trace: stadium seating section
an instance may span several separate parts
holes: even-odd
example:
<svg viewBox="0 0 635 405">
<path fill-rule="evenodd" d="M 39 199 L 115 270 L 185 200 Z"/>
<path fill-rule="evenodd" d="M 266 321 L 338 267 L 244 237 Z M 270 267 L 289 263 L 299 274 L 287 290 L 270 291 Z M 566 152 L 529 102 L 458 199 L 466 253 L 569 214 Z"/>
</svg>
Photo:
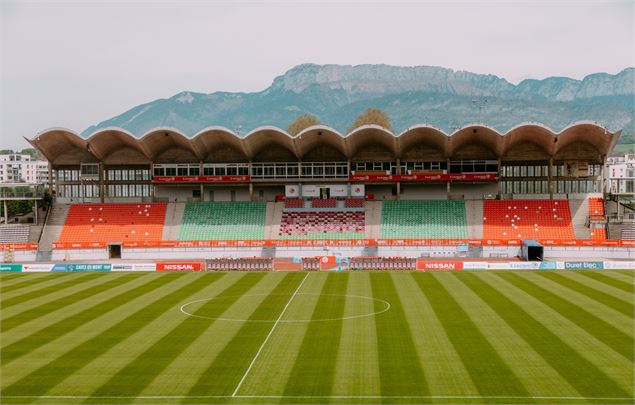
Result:
<svg viewBox="0 0 635 405">
<path fill-rule="evenodd" d="M 352 199 L 346 199 L 345 202 L 345 207 L 348 208 L 362 208 L 364 205 L 364 200 L 360 198 L 354 198 Z"/>
<path fill-rule="evenodd" d="M 312 200 L 311 205 L 314 208 L 335 208 L 337 205 L 337 200 L 333 198 L 325 199 L 317 199 L 317 198 Z"/>
<path fill-rule="evenodd" d="M 29 232 L 29 226 L 21 224 L 9 224 L 0 226 L 0 243 L 23 243 L 28 242 Z"/>
<path fill-rule="evenodd" d="M 128 204 L 74 204 L 70 208 L 58 242 L 66 243 L 79 242 L 115 242 L 138 241 L 159 241 L 162 237 L 166 208 L 166 203 L 153 203 L 149 204 L 139 203 L 130 203 Z"/>
<path fill-rule="evenodd" d="M 564 200 L 486 200 L 484 202 L 483 239 L 575 239 L 568 201 Z"/>
<path fill-rule="evenodd" d="M 437 238 L 442 239 L 467 238 L 467 225 L 465 205 L 463 201 L 409 200 L 387 201 L 382 204 L 381 238 Z"/>
<path fill-rule="evenodd" d="M 203 202 L 199 203 L 187 203 L 184 210 L 183 221 L 178 234 L 178 240 L 243 240 L 264 239 L 265 233 L 265 223 L 266 203 L 262 202 Z"/>
<path fill-rule="evenodd" d="M 304 206 L 304 200 L 301 198 L 287 198 L 285 201 L 285 208 L 303 208 Z"/>
<path fill-rule="evenodd" d="M 287 212 L 283 212 L 279 234 L 279 239 L 363 239 L 365 230 L 365 215 L 363 211 L 326 211 L 304 212 Z"/>
</svg>

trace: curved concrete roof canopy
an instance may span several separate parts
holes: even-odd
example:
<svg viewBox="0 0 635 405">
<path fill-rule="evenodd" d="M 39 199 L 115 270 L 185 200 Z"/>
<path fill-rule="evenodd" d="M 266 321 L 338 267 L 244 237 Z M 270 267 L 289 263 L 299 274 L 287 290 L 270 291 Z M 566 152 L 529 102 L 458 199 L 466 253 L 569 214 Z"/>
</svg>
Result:
<svg viewBox="0 0 635 405">
<path fill-rule="evenodd" d="M 531 156 L 537 156 L 575 159 L 580 158 L 600 160 L 610 152 L 622 131 L 611 132 L 596 122 L 581 121 L 572 124 L 557 133 L 541 123 L 525 123 L 517 125 L 503 134 L 483 124 L 472 124 L 461 127 L 451 134 L 427 124 L 415 125 L 398 134 L 376 125 L 367 125 L 360 127 L 345 135 L 325 125 L 317 125 L 307 128 L 294 137 L 282 129 L 272 126 L 265 126 L 254 129 L 243 137 L 224 127 L 211 126 L 200 131 L 191 138 L 175 128 L 165 127 L 154 128 L 138 138 L 124 129 L 113 127 L 101 129 L 84 139 L 74 131 L 63 128 L 49 128 L 26 140 L 41 152 L 55 166 L 102 161 L 106 164 L 146 164 L 150 162 L 165 163 L 164 153 L 168 151 L 179 151 L 176 155 L 172 154 L 169 161 L 178 160 L 185 162 L 223 162 L 224 151 L 231 151 L 234 161 L 250 161 L 264 151 L 279 148 L 299 160 L 316 147 L 325 146 L 335 149 L 349 159 L 370 155 L 360 153 L 369 148 L 383 156 L 413 159 L 421 150 L 422 156 L 427 156 L 426 150 L 432 151 L 434 156 L 445 158 L 477 159 L 494 158 L 521 160 L 533 160 Z M 535 149 L 537 154 L 524 156 L 522 150 Z M 126 157 L 117 159 L 118 154 Z"/>
</svg>

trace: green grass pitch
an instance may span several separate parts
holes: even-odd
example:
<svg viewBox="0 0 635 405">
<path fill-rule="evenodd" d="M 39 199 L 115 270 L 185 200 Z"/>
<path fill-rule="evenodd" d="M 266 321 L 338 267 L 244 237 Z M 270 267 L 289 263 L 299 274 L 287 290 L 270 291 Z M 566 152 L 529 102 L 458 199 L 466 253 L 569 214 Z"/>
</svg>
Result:
<svg viewBox="0 0 635 405">
<path fill-rule="evenodd" d="M 1 312 L 0 403 L 81 404 L 337 403 L 352 404 L 399 403 L 505 403 L 581 403 L 612 404 L 633 403 L 634 331 L 633 271 L 464 271 L 416 273 L 384 272 L 301 272 L 5 274 L 0 276 Z"/>
</svg>

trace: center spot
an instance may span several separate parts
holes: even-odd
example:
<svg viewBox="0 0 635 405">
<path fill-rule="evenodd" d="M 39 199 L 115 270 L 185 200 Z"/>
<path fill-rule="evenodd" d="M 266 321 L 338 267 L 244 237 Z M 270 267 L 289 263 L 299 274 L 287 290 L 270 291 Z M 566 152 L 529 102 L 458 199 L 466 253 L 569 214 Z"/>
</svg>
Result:
<svg viewBox="0 0 635 405">
<path fill-rule="evenodd" d="M 278 323 L 301 323 L 343 320 L 361 318 L 374 316 L 388 311 L 391 307 L 390 303 L 384 300 L 372 297 L 352 295 L 308 293 L 297 293 L 293 299 L 290 307 Z M 227 299 L 236 298 L 236 296 L 221 296 L 223 297 L 205 298 L 187 302 L 180 307 L 180 311 L 184 314 L 193 317 L 205 319 L 238 322 L 248 322 L 275 323 L 279 316 L 281 309 L 272 312 L 269 317 L 249 319 L 227 316 L 223 314 Z M 325 314 L 319 314 L 314 311 L 316 296 L 325 297 L 332 301 L 330 305 L 345 306 L 345 312 L 344 316 L 332 318 Z M 304 312 L 311 312 L 309 319 L 302 319 L 307 314 L 297 315 L 292 307 L 305 305 L 310 301 L 314 302 Z M 277 296 L 291 298 L 291 294 L 263 294 L 244 294 L 239 297 Z"/>
</svg>

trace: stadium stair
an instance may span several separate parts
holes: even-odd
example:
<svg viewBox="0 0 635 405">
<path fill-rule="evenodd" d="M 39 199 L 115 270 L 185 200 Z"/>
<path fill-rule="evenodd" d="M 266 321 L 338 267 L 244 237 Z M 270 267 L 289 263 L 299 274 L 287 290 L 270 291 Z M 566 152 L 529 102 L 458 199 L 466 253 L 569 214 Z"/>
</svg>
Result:
<svg viewBox="0 0 635 405">
<path fill-rule="evenodd" d="M 50 252 L 52 249 L 52 244 L 60 238 L 70 208 L 70 204 L 64 204 L 54 203 L 51 208 L 51 212 L 49 214 L 43 229 L 39 244 L 38 250 L 41 252 Z"/>
<path fill-rule="evenodd" d="M 267 203 L 263 202 L 198 202 L 196 203 L 187 203 L 184 210 L 183 221 L 178 234 L 178 240 L 252 240 L 265 238 L 265 219 Z"/>
<path fill-rule="evenodd" d="M 185 203 L 169 203 L 166 209 L 166 213 L 162 239 L 172 241 L 177 239 L 181 224 L 182 224 L 185 207 Z"/>
<path fill-rule="evenodd" d="M 5 225 L 0 225 L 0 243 L 25 243 L 29 241 L 29 225 L 21 224 L 9 224 Z"/>
<path fill-rule="evenodd" d="M 467 223 L 467 230 L 468 238 L 473 239 L 482 239 L 483 233 L 483 200 L 466 200 L 465 202 Z"/>
<path fill-rule="evenodd" d="M 577 199 L 575 200 L 569 200 L 569 205 L 571 213 L 572 223 L 575 236 L 576 239 L 590 239 L 590 230 L 587 224 L 587 220 L 589 213 L 589 199 Z"/>
<path fill-rule="evenodd" d="M 282 217 L 283 210 L 286 204 L 282 202 L 269 202 L 267 204 L 265 222 L 265 239 L 271 240 L 272 239 L 277 239 L 279 234 Z"/>
<path fill-rule="evenodd" d="M 419 238 L 428 239 L 464 239 L 468 237 L 465 205 L 463 201 L 451 200 L 402 200 L 398 201 L 383 201 L 381 224 L 381 238 L 400 238 L 415 239 Z"/>
</svg>

